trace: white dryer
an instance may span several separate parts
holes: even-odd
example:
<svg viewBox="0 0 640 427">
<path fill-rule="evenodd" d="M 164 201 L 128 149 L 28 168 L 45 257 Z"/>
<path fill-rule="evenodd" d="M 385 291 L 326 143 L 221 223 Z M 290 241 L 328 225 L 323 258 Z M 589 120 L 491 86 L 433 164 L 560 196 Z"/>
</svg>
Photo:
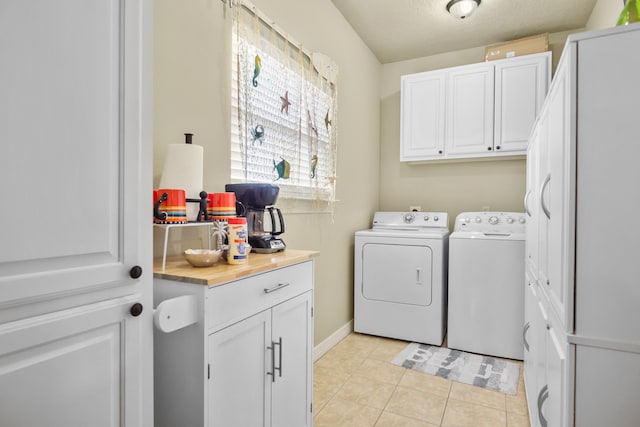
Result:
<svg viewBox="0 0 640 427">
<path fill-rule="evenodd" d="M 363 333 L 434 345 L 442 345 L 446 327 L 448 221 L 448 214 L 441 212 L 375 212 L 372 229 L 355 232 L 354 272 L 354 331 Z"/>
<path fill-rule="evenodd" d="M 524 213 L 496 212 L 466 212 L 458 215 L 450 238 L 449 257 L 448 333 L 447 344 L 450 348 L 482 354 L 522 360 L 524 344 L 522 334 L 524 318 L 525 218 Z"/>
</svg>

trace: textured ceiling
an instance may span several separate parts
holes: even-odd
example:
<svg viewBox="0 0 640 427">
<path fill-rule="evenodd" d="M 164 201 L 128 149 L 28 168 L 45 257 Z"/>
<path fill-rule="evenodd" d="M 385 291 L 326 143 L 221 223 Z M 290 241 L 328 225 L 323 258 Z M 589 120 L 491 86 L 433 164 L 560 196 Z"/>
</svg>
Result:
<svg viewBox="0 0 640 427">
<path fill-rule="evenodd" d="M 472 16 L 463 20 L 454 19 L 446 10 L 447 0 L 331 0 L 376 56 L 381 63 L 386 63 L 422 57 L 439 53 L 493 44 L 547 32 L 551 33 L 584 28 L 597 0 L 483 0 Z"/>
</svg>

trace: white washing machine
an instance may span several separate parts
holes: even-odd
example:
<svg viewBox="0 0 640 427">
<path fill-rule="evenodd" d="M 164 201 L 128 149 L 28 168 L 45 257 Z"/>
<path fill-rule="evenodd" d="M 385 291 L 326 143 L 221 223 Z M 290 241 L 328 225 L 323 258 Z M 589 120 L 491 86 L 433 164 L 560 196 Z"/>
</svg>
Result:
<svg viewBox="0 0 640 427">
<path fill-rule="evenodd" d="M 521 213 L 497 212 L 466 212 L 458 215 L 449 242 L 449 278 L 448 327 L 447 344 L 451 348 L 476 353 L 514 359 L 523 360 L 524 288 L 525 248 L 525 215 Z"/>
<path fill-rule="evenodd" d="M 354 330 L 358 332 L 403 340 L 436 345 L 442 344 L 446 328 L 447 267 L 448 223 L 448 214 L 441 212 L 375 212 L 372 229 L 355 232 L 354 274 Z"/>
</svg>

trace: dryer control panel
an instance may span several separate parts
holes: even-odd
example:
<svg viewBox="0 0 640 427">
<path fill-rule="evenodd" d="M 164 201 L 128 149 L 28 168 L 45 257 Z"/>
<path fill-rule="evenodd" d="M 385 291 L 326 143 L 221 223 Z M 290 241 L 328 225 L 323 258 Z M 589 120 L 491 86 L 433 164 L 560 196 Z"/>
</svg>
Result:
<svg viewBox="0 0 640 427">
<path fill-rule="evenodd" d="M 377 212 L 374 214 L 373 225 L 373 229 L 409 229 L 432 228 L 448 228 L 448 213 L 444 212 Z"/>
<path fill-rule="evenodd" d="M 473 232 L 493 233 L 498 234 L 508 234 L 525 233 L 526 229 L 526 217 L 524 213 L 514 212 L 464 212 L 457 216 L 454 228 L 454 232 L 464 231 Z"/>
</svg>

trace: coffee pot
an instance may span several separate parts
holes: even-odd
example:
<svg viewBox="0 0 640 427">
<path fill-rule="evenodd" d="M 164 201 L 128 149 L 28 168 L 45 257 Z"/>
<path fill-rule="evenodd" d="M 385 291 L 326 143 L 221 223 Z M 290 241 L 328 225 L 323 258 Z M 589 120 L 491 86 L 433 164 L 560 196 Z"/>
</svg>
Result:
<svg viewBox="0 0 640 427">
<path fill-rule="evenodd" d="M 284 221 L 281 210 L 273 206 L 277 199 L 279 192 L 279 187 L 266 183 L 239 183 L 237 184 L 228 184 L 224 187 L 226 192 L 235 192 L 237 201 L 241 202 L 245 208 L 245 215 L 247 219 L 248 242 L 252 248 L 252 252 L 261 253 L 272 253 L 285 250 L 286 246 L 283 240 L 279 237 L 285 230 Z M 265 213 L 270 214 L 265 225 Z"/>
</svg>

